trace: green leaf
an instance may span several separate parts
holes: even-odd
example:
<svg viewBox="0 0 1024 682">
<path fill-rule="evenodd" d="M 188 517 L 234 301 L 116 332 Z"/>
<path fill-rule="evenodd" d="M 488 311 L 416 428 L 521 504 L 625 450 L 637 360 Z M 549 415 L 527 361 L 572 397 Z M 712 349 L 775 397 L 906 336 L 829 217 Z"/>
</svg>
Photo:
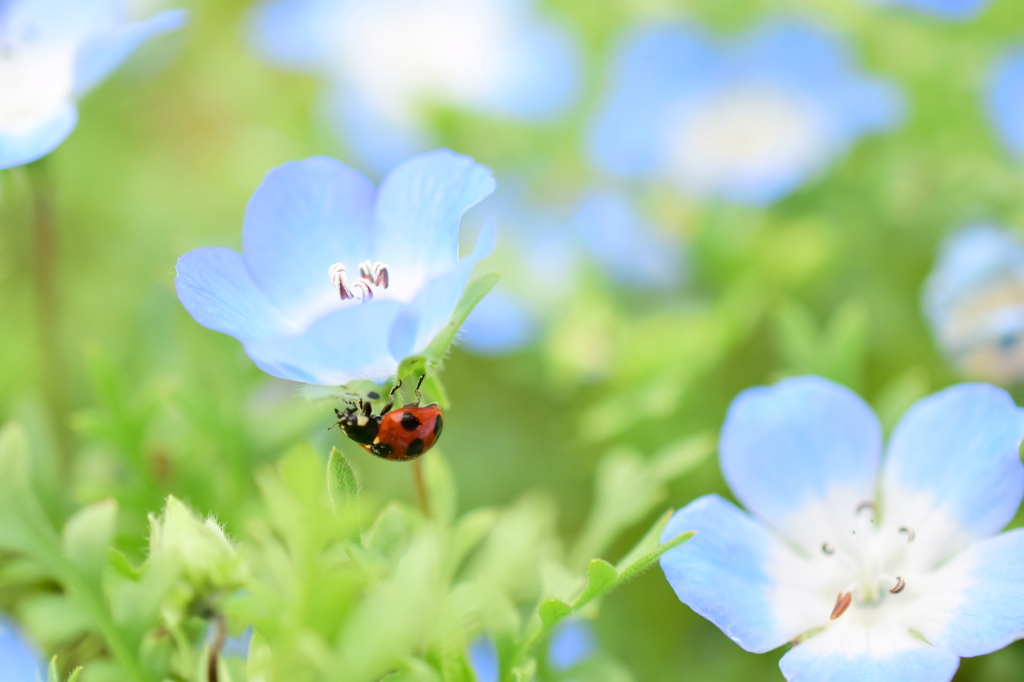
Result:
<svg viewBox="0 0 1024 682">
<path fill-rule="evenodd" d="M 270 648 L 266 641 L 258 631 L 254 631 L 250 644 L 246 667 L 246 682 L 270 682 L 273 678 L 272 653 Z"/>
<path fill-rule="evenodd" d="M 57 657 L 53 656 L 50 661 L 48 668 L 47 682 L 60 682 L 57 666 Z M 66 679 L 66 682 L 76 682 L 82 670 L 82 667 L 78 667 L 70 673 Z"/>
<path fill-rule="evenodd" d="M 327 487 L 332 508 L 336 512 L 358 504 L 359 496 L 359 486 L 354 472 L 344 455 L 336 448 L 332 448 L 327 466 Z"/>
<path fill-rule="evenodd" d="M 451 316 L 428 346 L 424 354 L 433 361 L 440 361 L 446 355 L 457 333 L 472 310 L 494 286 L 501 276 L 496 273 L 486 273 L 477 276 L 470 280 L 465 289 Z"/>
<path fill-rule="evenodd" d="M 618 580 L 618 584 L 623 583 L 637 576 L 655 563 L 663 555 L 667 552 L 680 546 L 688 541 L 695 535 L 695 531 L 690 531 L 681 534 L 669 541 L 663 544 L 626 567 L 622 570 Z"/>
<path fill-rule="evenodd" d="M 391 502 L 381 511 L 367 535 L 365 544 L 367 548 L 375 551 L 386 557 L 390 556 L 408 541 L 410 529 L 408 515 L 401 505 L 396 502 Z"/>
<path fill-rule="evenodd" d="M 645 534 L 641 540 L 619 562 L 616 566 L 616 570 L 620 572 L 637 561 L 642 557 L 648 554 L 658 548 L 660 544 L 660 538 L 674 511 L 673 509 L 669 509 L 657 520 Z"/>
<path fill-rule="evenodd" d="M 92 582 L 98 581 L 102 570 L 106 564 L 114 538 L 118 511 L 117 502 L 111 498 L 93 504 L 80 510 L 66 522 L 62 535 L 62 550 L 66 558 L 76 566 L 79 571 Z"/>
<path fill-rule="evenodd" d="M 552 629 L 558 622 L 571 613 L 573 609 L 569 604 L 557 599 L 548 599 L 541 604 L 538 610 L 538 614 L 540 618 L 545 631 Z"/>
<path fill-rule="evenodd" d="M 457 505 L 457 497 L 454 479 L 450 468 L 440 451 L 435 449 L 422 458 L 424 482 L 426 490 L 430 515 L 437 522 L 444 527 L 450 526 L 455 516 Z"/>
<path fill-rule="evenodd" d="M 30 485 L 29 468 L 29 449 L 27 436 L 21 425 L 15 422 L 9 422 L 0 433 L 0 487 L 20 497 L 28 490 Z"/>
<path fill-rule="evenodd" d="M 619 575 L 615 567 L 601 559 L 593 559 L 588 566 L 587 575 L 587 585 L 583 592 L 573 603 L 574 610 L 588 603 L 613 588 L 617 583 Z"/>
<path fill-rule="evenodd" d="M 512 674 L 514 682 L 534 682 L 536 676 L 537 666 L 535 658 L 530 658 L 512 670 Z"/>
<path fill-rule="evenodd" d="M 482 508 L 468 513 L 459 520 L 453 532 L 450 547 L 452 570 L 456 570 L 466 556 L 477 547 L 494 525 L 498 517 L 498 513 L 492 509 Z"/>
</svg>

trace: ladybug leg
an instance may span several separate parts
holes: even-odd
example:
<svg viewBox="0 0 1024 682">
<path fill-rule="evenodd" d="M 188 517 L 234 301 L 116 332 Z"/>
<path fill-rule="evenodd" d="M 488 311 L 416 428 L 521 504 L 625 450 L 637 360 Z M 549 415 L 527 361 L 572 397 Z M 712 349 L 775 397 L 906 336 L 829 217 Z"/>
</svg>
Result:
<svg viewBox="0 0 1024 682">
<path fill-rule="evenodd" d="M 414 406 L 419 406 L 422 402 L 422 397 L 420 392 L 420 388 L 425 378 L 425 373 L 419 379 L 415 390 L 416 402 Z"/>
<path fill-rule="evenodd" d="M 391 390 L 389 394 L 389 401 L 382 409 L 380 413 L 381 417 L 382 416 L 387 413 L 393 408 L 394 402 L 394 394 L 401 386 L 403 382 L 399 381 L 395 385 Z"/>
<path fill-rule="evenodd" d="M 364 415 L 368 417 L 372 415 L 372 406 L 370 402 L 365 402 L 361 401 L 361 408 Z"/>
</svg>

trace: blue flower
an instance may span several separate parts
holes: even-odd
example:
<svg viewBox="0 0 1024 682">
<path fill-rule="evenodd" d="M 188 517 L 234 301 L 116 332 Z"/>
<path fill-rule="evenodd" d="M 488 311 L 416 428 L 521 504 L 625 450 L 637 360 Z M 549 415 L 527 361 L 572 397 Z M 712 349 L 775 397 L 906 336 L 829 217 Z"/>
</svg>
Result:
<svg viewBox="0 0 1024 682">
<path fill-rule="evenodd" d="M 1004 53 L 995 66 L 987 91 L 987 102 L 989 115 L 998 134 L 1004 144 L 1012 154 L 1018 157 L 1024 157 L 1024 48 L 1016 47 Z"/>
<path fill-rule="evenodd" d="M 180 27 L 186 16 L 182 11 L 168 11 L 143 21 L 128 21 L 120 2 L 113 0 L 10 0 L 0 4 L 0 102 L 0 169 L 29 163 L 53 151 L 71 133 L 77 122 L 76 100 L 109 76 L 134 50 L 154 35 Z"/>
<path fill-rule="evenodd" d="M 548 664 L 555 672 L 563 672 L 569 670 L 592 656 L 598 648 L 593 629 L 588 621 L 577 619 L 570 619 L 559 624 L 552 633 L 548 644 L 547 655 Z M 469 661 L 477 682 L 498 682 L 500 678 L 499 654 L 493 641 L 485 635 L 479 637 L 470 647 L 468 653 Z"/>
<path fill-rule="evenodd" d="M 1006 230 L 990 225 L 974 225 L 954 233 L 944 244 L 937 263 L 924 288 L 923 307 L 937 342 L 966 376 L 1002 383 L 1012 383 L 1024 379 L 1024 245 L 1018 236 Z"/>
<path fill-rule="evenodd" d="M 575 98 L 579 79 L 579 58 L 576 46 L 564 29 L 538 16 L 531 0 L 377 0 L 371 3 L 358 0 L 268 0 L 259 5 L 251 20 L 254 48 L 269 62 L 284 68 L 319 73 L 329 84 L 326 103 L 343 137 L 361 157 L 378 168 L 386 168 L 409 155 L 429 147 L 427 119 L 431 107 L 444 106 L 519 120 L 545 120 L 562 113 Z"/>
<path fill-rule="evenodd" d="M 752 205 L 767 205 L 785 196 L 827 168 L 865 134 L 890 129 L 902 118 L 902 97 L 889 83 L 860 75 L 841 39 L 808 26 L 770 23 L 734 45 L 721 44 L 693 27 L 658 25 L 628 36 L 616 57 L 609 91 L 589 133 L 589 153 L 598 167 L 619 177 L 665 181 L 686 194 Z"/>
<path fill-rule="evenodd" d="M 880 4 L 903 7 L 914 10 L 940 18 L 950 20 L 961 21 L 973 18 L 985 7 L 989 4 L 990 0 L 873 0 Z"/>
<path fill-rule="evenodd" d="M 313 384 L 340 385 L 359 378 L 380 382 L 394 375 L 400 360 L 423 351 L 449 319 L 476 263 L 494 248 L 494 224 L 484 227 L 470 258 L 458 260 L 458 236 L 462 212 L 494 191 L 492 173 L 465 156 L 442 150 L 413 157 L 390 172 L 377 190 L 365 177 L 336 160 L 320 157 L 289 163 L 270 172 L 248 203 L 243 230 L 244 255 L 226 248 L 202 248 L 183 255 L 177 263 L 176 287 L 182 304 L 201 325 L 240 339 L 251 359 L 264 371 L 276 377 Z"/>
<path fill-rule="evenodd" d="M 44 667 L 39 654 L 33 645 L 28 642 L 9 621 L 0 616 L 0 682 L 42 682 L 45 678 Z"/>
<path fill-rule="evenodd" d="M 1024 529 L 998 533 L 1014 516 L 1024 495 L 1024 471 L 1018 450 L 1024 433 L 1024 414 L 1005 391 L 986 384 L 960 384 L 923 399 L 909 409 L 892 434 L 884 458 L 881 425 L 868 405 L 848 389 L 818 377 L 802 377 L 743 392 L 731 405 L 720 438 L 721 469 L 733 493 L 750 514 L 714 494 L 700 498 L 675 514 L 662 535 L 665 540 L 692 529 L 698 532 L 686 546 L 665 555 L 660 565 L 679 598 L 747 651 L 762 653 L 792 641 L 799 642 L 781 658 L 780 667 L 788 680 L 943 682 L 952 679 L 961 658 L 982 655 L 1006 646 L 1024 634 Z"/>
</svg>

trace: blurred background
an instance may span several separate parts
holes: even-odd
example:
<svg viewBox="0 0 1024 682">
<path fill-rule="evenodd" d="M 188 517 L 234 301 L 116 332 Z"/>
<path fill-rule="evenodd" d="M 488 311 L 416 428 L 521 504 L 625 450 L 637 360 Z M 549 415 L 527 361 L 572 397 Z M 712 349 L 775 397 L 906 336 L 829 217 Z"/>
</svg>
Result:
<svg viewBox="0 0 1024 682">
<path fill-rule="evenodd" d="M 240 539 L 263 512 L 253 472 L 278 460 L 295 442 L 310 441 L 325 460 L 332 445 L 348 453 L 372 516 L 392 499 L 413 500 L 409 474 L 402 467 L 372 458 L 331 430 L 330 404 L 304 400 L 296 386 L 261 374 L 234 339 L 199 327 L 178 303 L 173 284 L 175 260 L 189 249 L 214 245 L 240 249 L 244 205 L 268 169 L 319 153 L 336 157 L 375 179 L 412 153 L 445 146 L 493 169 L 499 189 L 462 221 L 467 246 L 487 214 L 499 220 L 499 247 L 484 268 L 503 273 L 499 286 L 471 316 L 442 373 L 451 401 L 442 445 L 459 490 L 459 509 L 528 504 L 550 524 L 570 567 L 593 500 L 595 471 L 608 452 L 631 452 L 648 459 L 683 439 L 718 430 L 730 400 L 744 387 L 811 372 L 838 380 L 866 396 L 889 429 L 913 400 L 965 377 L 1015 385 L 1024 363 L 1017 341 L 1024 324 L 1024 257 L 1015 230 L 1024 227 L 1024 78 L 1015 48 L 1024 45 L 1024 7 L 1013 0 L 731 0 L 390 0 L 375 2 L 192 0 L 190 25 L 145 46 L 122 70 L 80 103 L 80 125 L 66 143 L 44 160 L 59 229 L 55 344 L 41 342 L 33 281 L 31 177 L 37 166 L 0 171 L 0 419 L 20 419 L 37 445 L 33 475 L 50 518 L 112 495 L 121 504 L 117 546 L 135 562 L 145 558 L 146 517 L 172 493 Z M 620 663 L 628 680 L 779 680 L 778 653 L 749 655 L 679 602 L 659 571 L 653 570 L 605 600 L 593 625 L 596 647 Z M 710 492 L 729 495 L 713 454 L 669 482 L 659 505 L 630 523 L 605 554 L 621 557 L 663 511 Z M 0 558 L 0 605 L 50 649 L 67 648 L 26 606 L 35 588 Z M 962 663 L 957 681 L 1018 681 L 1024 668 L 1024 643 Z M 985 224 L 1003 246 L 966 252 L 946 237 Z M 136 12 L 153 12 L 160 3 L 138 1 Z M 63 362 L 55 379 L 51 344 Z"/>
</svg>

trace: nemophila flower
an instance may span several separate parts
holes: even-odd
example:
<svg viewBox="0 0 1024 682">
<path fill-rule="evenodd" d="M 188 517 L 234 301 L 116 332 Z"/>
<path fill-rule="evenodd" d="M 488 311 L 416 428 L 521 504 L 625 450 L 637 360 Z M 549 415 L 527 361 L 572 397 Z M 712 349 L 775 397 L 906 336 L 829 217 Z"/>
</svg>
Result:
<svg viewBox="0 0 1024 682">
<path fill-rule="evenodd" d="M 892 128 L 901 118 L 902 102 L 899 92 L 886 81 L 861 75 L 841 38 L 806 25 L 770 24 L 737 41 L 727 44 L 693 27 L 661 25 L 636 32 L 625 40 L 616 57 L 606 98 L 589 132 L 589 152 L 598 167 L 620 177 L 669 182 L 685 194 L 760 206 L 779 200 L 827 168 L 863 135 Z"/>
<path fill-rule="evenodd" d="M 559 624 L 551 634 L 547 650 L 547 662 L 553 671 L 562 672 L 569 670 L 592 656 L 597 648 L 596 638 L 589 622 L 578 619 L 571 619 Z M 468 657 L 477 682 L 498 682 L 500 678 L 500 665 L 498 651 L 492 640 L 486 636 L 481 636 L 469 648 Z"/>
<path fill-rule="evenodd" d="M 8 620 L 0 616 L 0 682 L 42 682 L 45 678 L 44 668 L 39 653 Z"/>
<path fill-rule="evenodd" d="M 156 34 L 180 27 L 186 18 L 183 12 L 171 10 L 142 21 L 129 21 L 120 0 L 8 0 L 0 5 L 0 169 L 31 162 L 53 151 L 71 133 L 77 122 L 76 100 L 101 82 L 144 42 Z"/>
<path fill-rule="evenodd" d="M 746 650 L 760 653 L 796 641 L 779 663 L 785 678 L 794 681 L 940 682 L 952 679 L 961 657 L 986 654 L 1006 646 L 1024 634 L 1024 529 L 997 534 L 1013 518 L 1024 493 L 1024 471 L 1018 450 L 1024 431 L 1024 414 L 1005 391 L 986 384 L 962 384 L 942 391 L 914 404 L 894 430 L 883 458 L 881 425 L 868 405 L 849 389 L 817 377 L 802 377 L 743 392 L 731 405 L 718 444 L 725 481 L 748 513 L 716 495 L 703 496 L 675 514 L 663 534 L 665 540 L 690 529 L 698 532 L 687 545 L 662 557 L 662 569 L 680 599 Z"/>
<path fill-rule="evenodd" d="M 1012 154 L 1018 157 L 1024 157 L 1024 48 L 1016 47 L 1003 54 L 994 67 L 987 91 L 987 105 L 990 118 L 1002 142 Z"/>
<path fill-rule="evenodd" d="M 532 0 L 281 0 L 270 0 L 259 5 L 252 20 L 254 41 L 258 52 L 277 66 L 321 74 L 329 83 L 328 106 L 345 140 L 368 162 L 384 169 L 413 153 L 430 147 L 426 116 L 432 107 L 447 107 L 520 120 L 544 120 L 562 113 L 574 97 L 579 79 L 577 47 L 563 28 L 539 15 Z"/>
<path fill-rule="evenodd" d="M 937 342 L 956 365 L 968 376 L 1000 383 L 1011 383 L 1024 379 L 1024 252 L 1024 243 L 1013 232 L 990 225 L 974 225 L 954 233 L 944 244 L 935 267 L 924 286 L 923 307 Z"/>
<path fill-rule="evenodd" d="M 681 283 L 684 270 L 683 248 L 680 240 L 644 217 L 627 195 L 603 189 L 588 190 L 570 207 L 534 205 L 523 190 L 500 192 L 483 207 L 503 217 L 497 258 L 502 264 L 503 281 L 496 293 L 480 303 L 467 320 L 460 335 L 461 343 L 476 353 L 495 355 L 517 350 L 531 342 L 542 329 L 545 321 L 562 310 L 561 303 L 574 289 L 584 264 L 588 262 L 615 286 L 630 291 L 648 291 L 672 289 Z"/>
<path fill-rule="evenodd" d="M 311 384 L 340 385 L 359 378 L 380 382 L 394 375 L 401 359 L 422 352 L 450 318 L 476 263 L 491 251 L 494 244 L 494 224 L 485 225 L 469 258 L 458 260 L 458 236 L 462 212 L 494 191 L 492 173 L 469 158 L 441 150 L 413 157 L 390 172 L 376 189 L 364 176 L 336 160 L 322 157 L 286 164 L 269 173 L 248 204 L 243 231 L 243 254 L 224 248 L 202 248 L 183 255 L 177 263 L 176 287 L 182 304 L 200 324 L 240 340 L 249 356 L 262 370 L 277 377 Z"/>
<path fill-rule="evenodd" d="M 965 20 L 973 18 L 985 7 L 989 4 L 990 0 L 869 0 L 881 5 L 906 8 L 937 17 L 950 20 Z"/>
</svg>

